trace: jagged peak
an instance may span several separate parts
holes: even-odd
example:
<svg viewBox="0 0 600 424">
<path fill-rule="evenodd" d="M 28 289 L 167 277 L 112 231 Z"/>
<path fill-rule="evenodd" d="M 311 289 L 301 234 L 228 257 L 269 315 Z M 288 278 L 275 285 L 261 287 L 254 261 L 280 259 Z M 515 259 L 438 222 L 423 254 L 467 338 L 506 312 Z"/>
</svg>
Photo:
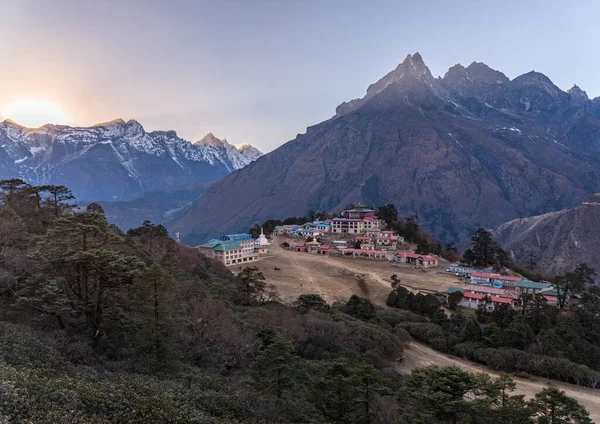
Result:
<svg viewBox="0 0 600 424">
<path fill-rule="evenodd" d="M 127 121 L 126 124 L 130 126 L 134 125 L 137 126 L 142 126 L 138 121 L 134 119 L 131 119 Z"/>
<path fill-rule="evenodd" d="M 226 139 L 220 140 L 222 139 L 217 138 L 212 132 L 210 132 L 201 139 L 195 142 L 194 144 L 207 145 L 220 146 L 224 146 L 229 144 Z"/>
<path fill-rule="evenodd" d="M 577 101 L 584 102 L 589 100 L 589 98 L 586 92 L 580 88 L 577 84 L 574 84 L 571 88 L 567 90 L 567 92 L 573 99 Z"/>
<path fill-rule="evenodd" d="M 7 124 L 13 126 L 15 126 L 21 128 L 25 128 L 25 127 L 19 124 L 11 119 L 6 119 L 2 121 L 3 124 Z"/>
<path fill-rule="evenodd" d="M 127 123 L 121 118 L 117 118 L 106 122 L 103 122 L 92 125 L 92 127 L 114 126 L 122 125 L 126 125 Z M 132 119 L 130 122 L 133 121 Z"/>
<path fill-rule="evenodd" d="M 459 63 L 458 63 L 451 67 L 450 67 L 443 77 L 442 80 L 446 80 L 456 78 L 468 78 L 468 72 L 467 72 L 465 67 Z"/>
<path fill-rule="evenodd" d="M 494 84 L 499 84 L 511 81 L 505 74 L 488 66 L 486 63 L 473 61 L 466 69 L 469 74 L 473 80 Z"/>
</svg>

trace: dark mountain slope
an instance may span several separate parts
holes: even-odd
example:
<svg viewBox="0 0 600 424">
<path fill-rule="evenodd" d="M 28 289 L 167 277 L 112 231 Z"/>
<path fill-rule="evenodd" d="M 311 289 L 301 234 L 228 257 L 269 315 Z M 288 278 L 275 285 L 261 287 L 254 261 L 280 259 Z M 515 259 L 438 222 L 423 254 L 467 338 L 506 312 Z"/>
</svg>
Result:
<svg viewBox="0 0 600 424">
<path fill-rule="evenodd" d="M 600 269 L 600 261 L 597 256 L 600 249 L 600 194 L 575 207 L 559 211 L 531 217 L 513 220 L 501 225 L 492 231 L 495 237 L 521 264 L 528 265 L 532 259 L 537 269 L 550 275 L 558 274 L 572 270 L 579 262 L 584 262 L 596 269 Z"/>
<path fill-rule="evenodd" d="M 402 214 L 416 213 L 424 227 L 445 240 L 457 240 L 468 235 L 479 226 L 493 226 L 512 218 L 537 214 L 573 205 L 600 188 L 600 162 L 597 155 L 599 140 L 592 138 L 581 144 L 580 133 L 596 131 L 598 120 L 573 101 L 568 94 L 556 89 L 547 78 L 529 74 L 511 81 L 504 80 L 496 70 L 482 71 L 482 64 L 470 65 L 484 76 L 476 79 L 483 88 L 471 88 L 479 97 L 461 95 L 466 92 L 452 78 L 434 79 L 418 54 L 408 57 L 398 68 L 370 87 L 367 96 L 339 106 L 336 116 L 308 130 L 283 146 L 213 185 L 187 213 L 171 225 L 171 230 L 181 232 L 185 241 L 194 243 L 221 232 L 238 230 L 265 219 L 302 214 L 311 209 L 335 211 L 350 203 L 362 202 L 375 205 L 394 203 Z M 573 110 L 580 116 L 575 120 Z"/>
</svg>

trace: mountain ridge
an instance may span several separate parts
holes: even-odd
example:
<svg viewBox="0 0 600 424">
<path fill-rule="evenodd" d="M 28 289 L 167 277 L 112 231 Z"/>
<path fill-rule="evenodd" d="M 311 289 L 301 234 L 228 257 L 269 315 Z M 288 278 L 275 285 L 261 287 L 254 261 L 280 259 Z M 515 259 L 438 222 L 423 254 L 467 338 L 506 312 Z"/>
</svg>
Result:
<svg viewBox="0 0 600 424">
<path fill-rule="evenodd" d="M 600 262 L 597 257 L 597 253 L 600 249 L 600 239 L 598 235 L 600 227 L 600 193 L 573 207 L 540 215 L 512 220 L 497 227 L 492 230 L 495 238 L 517 261 L 527 267 L 532 260 L 536 269 L 542 270 L 550 275 L 556 275 L 574 269 L 576 265 L 582 262 L 587 264 L 596 269 L 600 269 Z"/>
<path fill-rule="evenodd" d="M 193 143 L 177 136 L 176 131 L 146 131 L 138 121 L 132 120 L 117 119 L 87 127 L 46 124 L 38 128 L 26 128 L 10 120 L 0 121 L 0 178 L 18 177 L 35 184 L 60 184 L 72 187 L 76 196 L 83 200 L 124 200 L 146 192 L 202 180 L 216 180 L 236 169 L 240 169 L 260 156 L 261 152 L 252 147 L 240 149 L 212 135 L 201 144 Z"/>
</svg>

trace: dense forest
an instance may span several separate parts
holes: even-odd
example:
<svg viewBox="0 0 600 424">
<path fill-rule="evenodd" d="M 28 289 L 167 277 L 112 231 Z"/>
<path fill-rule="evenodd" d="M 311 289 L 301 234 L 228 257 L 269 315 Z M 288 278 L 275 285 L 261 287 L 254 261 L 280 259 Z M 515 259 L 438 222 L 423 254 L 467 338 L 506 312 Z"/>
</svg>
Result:
<svg viewBox="0 0 600 424">
<path fill-rule="evenodd" d="M 426 367 L 403 376 L 395 360 L 401 357 L 415 325 L 438 326 L 447 338 L 438 310 L 425 300 L 414 311 L 377 307 L 368 300 L 354 296 L 344 303 L 328 305 L 316 294 L 301 295 L 291 306 L 280 303 L 276 291 L 256 268 L 229 269 L 172 240 L 163 226 L 147 222 L 125 233 L 107 223 L 101 207 L 93 202 L 83 211 L 74 206 L 71 192 L 63 186 L 31 186 L 20 180 L 0 181 L 0 421 L 14 423 L 215 423 L 256 422 L 379 423 L 591 423 L 585 408 L 556 388 L 546 388 L 529 401 L 513 393 L 514 383 L 506 374 L 495 380 L 484 374 L 471 374 L 455 367 Z"/>
</svg>

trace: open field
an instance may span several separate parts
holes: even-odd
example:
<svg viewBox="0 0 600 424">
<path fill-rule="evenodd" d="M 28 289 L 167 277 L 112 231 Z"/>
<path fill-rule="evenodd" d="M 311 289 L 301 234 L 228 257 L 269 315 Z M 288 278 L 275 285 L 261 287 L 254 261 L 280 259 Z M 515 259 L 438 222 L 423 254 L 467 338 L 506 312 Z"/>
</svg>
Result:
<svg viewBox="0 0 600 424">
<path fill-rule="evenodd" d="M 402 373 L 408 373 L 413 369 L 421 366 L 436 365 L 443 366 L 456 365 L 470 372 L 484 372 L 493 377 L 498 377 L 498 373 L 478 364 L 436 351 L 422 343 L 412 342 L 405 348 L 405 364 L 397 366 L 397 370 Z M 553 380 L 534 377 L 527 379 L 511 376 L 517 384 L 516 394 L 521 394 L 529 398 L 546 386 L 551 385 L 565 391 L 567 395 L 577 399 L 589 412 L 591 417 L 594 422 L 600 423 L 600 391 Z"/>
<path fill-rule="evenodd" d="M 393 265 L 385 261 L 334 257 L 289 251 L 274 243 L 269 249 L 269 254 L 255 264 L 264 274 L 268 283 L 273 284 L 277 287 L 284 302 L 291 302 L 301 294 L 310 293 L 318 293 L 330 303 L 336 300 L 346 300 L 353 294 L 369 298 L 382 306 L 391 289 L 390 280 L 391 275 L 396 274 L 401 281 L 402 285 L 412 290 L 444 291 L 450 286 L 464 285 L 453 276 L 439 273 L 448 265 L 443 259 L 439 267 L 423 270 L 407 265 Z M 274 271 L 275 266 L 282 270 Z"/>
<path fill-rule="evenodd" d="M 402 285 L 414 291 L 444 291 L 450 286 L 465 286 L 456 277 L 442 273 L 448 263 L 442 260 L 439 267 L 429 269 L 425 272 L 407 265 L 395 266 L 383 261 L 332 257 L 289 251 L 274 243 L 269 249 L 269 254 L 255 264 L 264 274 L 268 283 L 276 286 L 284 302 L 291 302 L 303 293 L 318 293 L 330 303 L 336 300 L 345 301 L 353 294 L 368 298 L 380 305 L 385 305 L 385 300 L 391 289 L 390 276 L 395 273 L 401 281 Z M 419 366 L 436 365 L 456 365 L 471 372 L 485 372 L 496 378 L 498 374 L 480 365 L 436 351 L 420 343 L 413 342 L 405 348 L 406 363 L 398 367 L 399 372 L 406 373 Z M 513 377 L 517 384 L 517 393 L 530 397 L 547 385 L 552 384 L 576 399 L 587 408 L 594 422 L 600 423 L 600 391 L 580 387 L 565 383 L 538 378 L 526 379 Z M 275 266 L 282 270 L 274 271 Z"/>
</svg>

